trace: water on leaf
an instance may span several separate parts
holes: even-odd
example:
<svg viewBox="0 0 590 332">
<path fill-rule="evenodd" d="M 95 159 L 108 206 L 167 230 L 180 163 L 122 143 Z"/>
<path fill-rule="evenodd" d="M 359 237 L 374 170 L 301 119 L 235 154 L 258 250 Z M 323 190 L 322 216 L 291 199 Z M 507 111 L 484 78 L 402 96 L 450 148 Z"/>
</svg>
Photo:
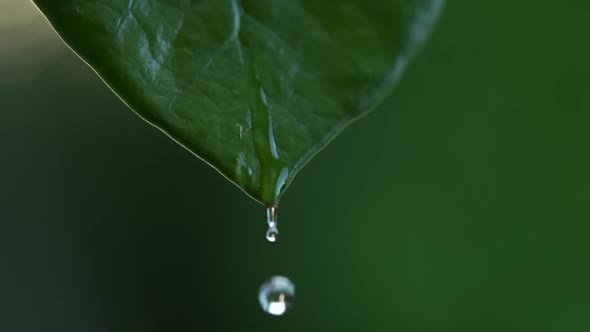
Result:
<svg viewBox="0 0 590 332">
<path fill-rule="evenodd" d="M 272 315 L 279 316 L 283 314 L 292 307 L 295 299 L 295 286 L 289 279 L 283 276 L 273 276 L 262 284 L 259 291 L 259 301 L 261 306 L 264 311 Z"/>
</svg>

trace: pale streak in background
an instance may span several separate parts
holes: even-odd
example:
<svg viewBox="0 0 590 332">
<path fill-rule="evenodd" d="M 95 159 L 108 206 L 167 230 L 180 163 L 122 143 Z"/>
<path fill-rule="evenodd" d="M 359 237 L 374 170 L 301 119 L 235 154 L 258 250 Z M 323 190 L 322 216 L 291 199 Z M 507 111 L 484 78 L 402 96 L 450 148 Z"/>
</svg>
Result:
<svg viewBox="0 0 590 332">
<path fill-rule="evenodd" d="M 67 48 L 60 39 L 31 1 L 21 0 L 0 0 L 0 85 L 7 85 L 20 81 L 33 79 L 35 75 L 54 62 L 57 57 L 64 54 Z"/>
</svg>

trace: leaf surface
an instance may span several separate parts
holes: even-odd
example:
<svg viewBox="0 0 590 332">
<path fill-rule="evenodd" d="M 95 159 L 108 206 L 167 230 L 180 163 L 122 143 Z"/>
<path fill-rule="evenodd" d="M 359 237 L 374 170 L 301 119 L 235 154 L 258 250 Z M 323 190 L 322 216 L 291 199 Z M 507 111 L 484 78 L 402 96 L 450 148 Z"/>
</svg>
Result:
<svg viewBox="0 0 590 332">
<path fill-rule="evenodd" d="M 442 0 L 185 0 L 33 0 L 63 39 L 82 59 L 88 63 L 126 104 L 140 116 L 208 163 L 258 201 L 266 205 L 276 204 L 294 177 L 305 164 L 346 126 L 376 106 L 392 89 L 415 50 L 423 43 L 442 6 Z"/>
</svg>

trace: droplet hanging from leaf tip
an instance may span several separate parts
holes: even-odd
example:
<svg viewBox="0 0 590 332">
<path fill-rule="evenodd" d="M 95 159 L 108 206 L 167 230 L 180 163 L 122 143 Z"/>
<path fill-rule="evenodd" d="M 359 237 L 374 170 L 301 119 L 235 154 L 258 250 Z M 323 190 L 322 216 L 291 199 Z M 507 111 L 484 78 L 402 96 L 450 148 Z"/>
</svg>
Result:
<svg viewBox="0 0 590 332">
<path fill-rule="evenodd" d="M 276 206 L 269 206 L 271 207 L 267 207 L 267 219 L 268 229 L 266 233 L 266 239 L 270 242 L 275 242 L 277 241 L 279 232 L 277 226 L 277 221 L 278 207 Z"/>
<path fill-rule="evenodd" d="M 279 233 L 277 228 L 276 227 L 272 227 L 268 229 L 266 233 L 266 239 L 270 242 L 276 242 L 278 239 L 278 235 Z"/>
</svg>

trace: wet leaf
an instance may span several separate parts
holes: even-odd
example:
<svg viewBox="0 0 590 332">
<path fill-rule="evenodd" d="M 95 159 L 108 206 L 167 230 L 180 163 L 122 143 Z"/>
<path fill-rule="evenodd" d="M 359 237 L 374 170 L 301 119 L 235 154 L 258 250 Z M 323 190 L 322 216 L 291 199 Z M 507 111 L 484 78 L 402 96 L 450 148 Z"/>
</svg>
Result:
<svg viewBox="0 0 590 332">
<path fill-rule="evenodd" d="M 423 43 L 442 5 L 442 0 L 204 0 L 33 0 L 69 46 L 92 67 L 123 101 L 140 116 L 211 165 L 255 199 L 266 205 L 276 204 L 295 175 L 307 162 L 345 127 L 375 107 L 392 89 L 415 50 Z"/>
</svg>

